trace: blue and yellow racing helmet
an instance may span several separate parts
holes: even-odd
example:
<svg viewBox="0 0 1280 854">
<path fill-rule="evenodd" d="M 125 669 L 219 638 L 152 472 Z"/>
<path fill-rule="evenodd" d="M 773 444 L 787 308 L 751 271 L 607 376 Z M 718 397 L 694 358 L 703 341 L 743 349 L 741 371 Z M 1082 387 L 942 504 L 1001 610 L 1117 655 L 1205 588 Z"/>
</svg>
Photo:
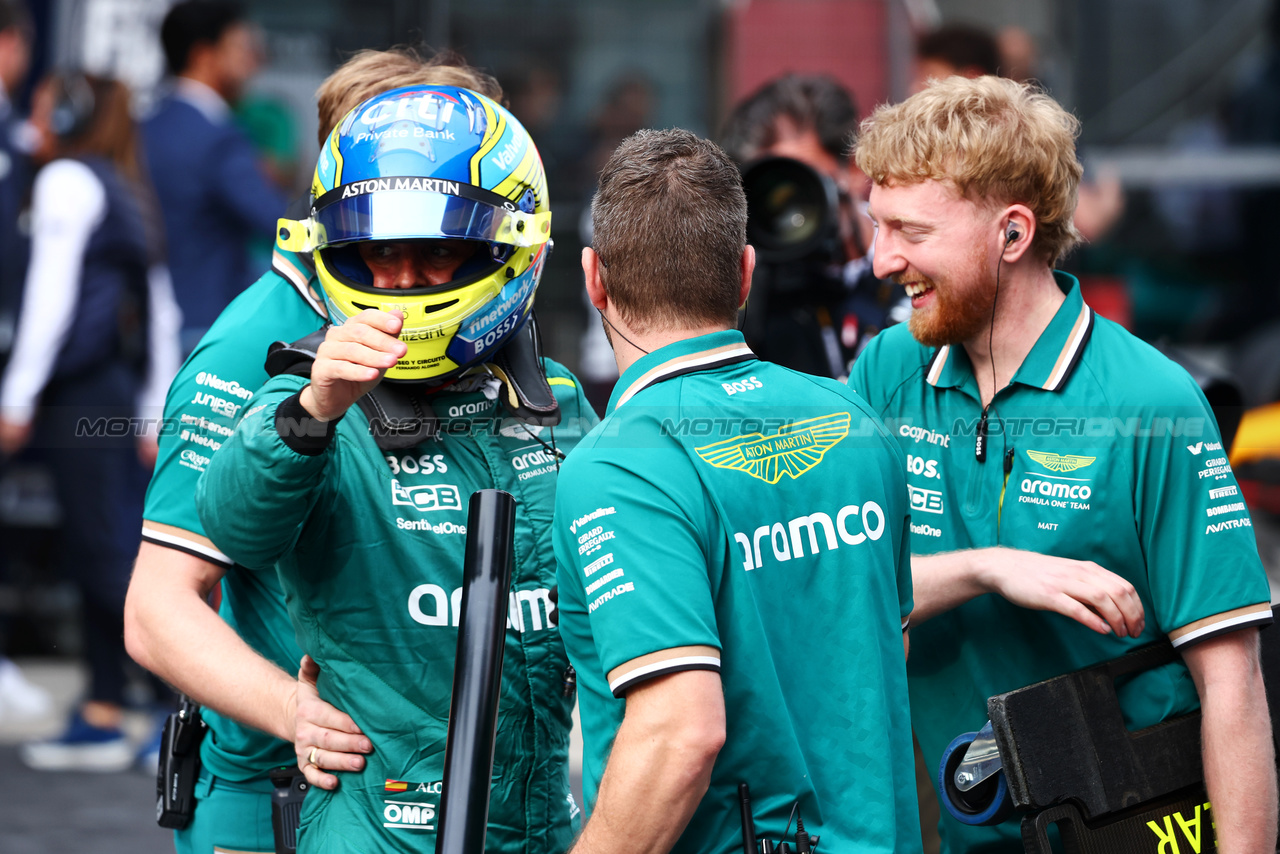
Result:
<svg viewBox="0 0 1280 854">
<path fill-rule="evenodd" d="M 385 376 L 394 380 L 417 381 L 445 379 L 486 360 L 526 325 L 550 245 L 550 220 L 545 173 L 538 153 L 526 130 L 505 108 L 477 92 L 449 86 L 414 86 L 387 91 L 358 105 L 334 128 L 319 156 L 313 182 L 311 215 L 305 221 L 280 220 L 277 243 L 286 251 L 312 252 L 331 322 L 338 324 L 368 308 L 406 313 L 400 337 L 409 351 Z M 374 288 L 372 274 L 358 252 L 360 242 L 432 239 L 476 240 L 484 244 L 445 284 L 393 290 Z"/>
</svg>

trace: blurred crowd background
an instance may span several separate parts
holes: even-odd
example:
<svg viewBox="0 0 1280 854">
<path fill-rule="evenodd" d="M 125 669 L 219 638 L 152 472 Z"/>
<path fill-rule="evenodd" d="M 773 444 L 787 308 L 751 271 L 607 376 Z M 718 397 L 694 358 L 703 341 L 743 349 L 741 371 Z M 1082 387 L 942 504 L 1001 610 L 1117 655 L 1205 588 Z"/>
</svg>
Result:
<svg viewBox="0 0 1280 854">
<path fill-rule="evenodd" d="M 826 74 L 851 91 L 860 117 L 882 102 L 901 100 L 927 75 L 996 67 L 1005 76 L 1037 80 L 1084 123 L 1079 148 L 1086 170 L 1080 226 L 1090 241 L 1067 260 L 1095 308 L 1145 338 L 1183 346 L 1209 367 L 1233 374 L 1250 408 L 1280 401 L 1280 281 L 1271 255 L 1280 230 L 1280 14 L 1270 0 L 465 0 L 243 0 L 250 27 L 238 64 L 243 79 L 228 104 L 280 199 L 305 197 L 317 151 L 315 93 L 320 81 L 355 50 L 404 44 L 455 51 L 496 76 L 541 152 L 550 183 L 555 249 L 541 284 L 538 313 L 548 354 L 607 390 L 614 364 L 581 295 L 580 249 L 589 239 L 586 214 L 598 170 L 618 143 L 638 128 L 679 126 L 718 140 L 736 103 L 786 73 Z M 0 654 L 42 671 L 50 660 L 76 661 L 85 650 L 80 587 L 55 568 L 58 543 L 78 537 L 45 459 L 14 457 L 0 471 Z M 166 88 L 165 60 L 158 33 L 171 0 L 30 0 L 29 67 L 9 88 L 4 120 L 22 137 L 39 82 L 58 70 L 80 70 L 126 83 L 139 120 L 156 108 Z M 0 739 L 15 720 L 61 716 L 0 662 Z M 946 70 L 925 47 L 938 29 L 966 33 L 956 44 L 993 46 Z M 1280 508 L 1279 480 L 1262 477 L 1250 489 L 1255 518 L 1264 522 Z M 17 305 L 0 304 L 0 361 L 7 357 L 19 330 Z M 255 276 L 270 263 L 270 233 L 243 240 Z M 133 675 L 126 697 L 145 705 L 155 694 L 138 673 Z M 1277 546 L 1265 524 L 1258 525 L 1264 560 L 1274 570 Z M 6 227 L 27 228 L 22 198 Z M 0 72 L 12 65 L 11 44 L 0 39 Z M 0 820 L 0 852 L 8 849 Z"/>
</svg>

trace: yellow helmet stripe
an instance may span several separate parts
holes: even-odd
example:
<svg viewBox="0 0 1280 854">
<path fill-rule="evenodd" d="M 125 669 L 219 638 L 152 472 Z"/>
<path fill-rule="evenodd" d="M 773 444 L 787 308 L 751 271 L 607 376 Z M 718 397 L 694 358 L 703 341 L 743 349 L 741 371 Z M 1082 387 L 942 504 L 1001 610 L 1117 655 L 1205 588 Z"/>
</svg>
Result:
<svg viewBox="0 0 1280 854">
<path fill-rule="evenodd" d="M 482 161 L 494 148 L 505 132 L 506 128 L 506 121 L 504 117 L 493 110 L 491 103 L 488 99 L 482 99 L 486 117 L 486 124 L 490 130 L 486 138 L 470 162 L 471 183 L 481 187 L 480 165 Z"/>
</svg>

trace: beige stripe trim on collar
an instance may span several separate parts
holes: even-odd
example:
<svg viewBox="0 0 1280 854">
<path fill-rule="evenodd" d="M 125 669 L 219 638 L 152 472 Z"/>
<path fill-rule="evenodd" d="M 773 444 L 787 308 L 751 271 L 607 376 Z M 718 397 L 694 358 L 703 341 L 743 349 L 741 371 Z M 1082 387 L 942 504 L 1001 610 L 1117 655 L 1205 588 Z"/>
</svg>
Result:
<svg viewBox="0 0 1280 854">
<path fill-rule="evenodd" d="M 727 357 L 742 355 L 754 355 L 748 346 L 740 344 L 732 344 L 675 358 L 654 367 L 641 376 L 623 393 L 618 402 L 618 408 L 640 391 L 668 375 L 677 371 L 706 364 L 710 364 Z"/>
</svg>

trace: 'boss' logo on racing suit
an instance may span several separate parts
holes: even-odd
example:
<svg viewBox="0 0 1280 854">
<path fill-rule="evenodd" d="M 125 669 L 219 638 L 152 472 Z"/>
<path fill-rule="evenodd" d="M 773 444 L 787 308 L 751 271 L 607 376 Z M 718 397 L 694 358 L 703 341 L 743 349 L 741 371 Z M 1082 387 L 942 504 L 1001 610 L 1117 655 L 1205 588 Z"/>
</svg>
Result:
<svg viewBox="0 0 1280 854">
<path fill-rule="evenodd" d="M 392 479 L 391 483 L 392 501 L 393 505 L 412 507 L 423 512 L 439 510 L 461 510 L 462 506 L 459 489 L 452 484 L 430 484 L 406 487 L 401 485 L 398 480 Z"/>
</svg>

